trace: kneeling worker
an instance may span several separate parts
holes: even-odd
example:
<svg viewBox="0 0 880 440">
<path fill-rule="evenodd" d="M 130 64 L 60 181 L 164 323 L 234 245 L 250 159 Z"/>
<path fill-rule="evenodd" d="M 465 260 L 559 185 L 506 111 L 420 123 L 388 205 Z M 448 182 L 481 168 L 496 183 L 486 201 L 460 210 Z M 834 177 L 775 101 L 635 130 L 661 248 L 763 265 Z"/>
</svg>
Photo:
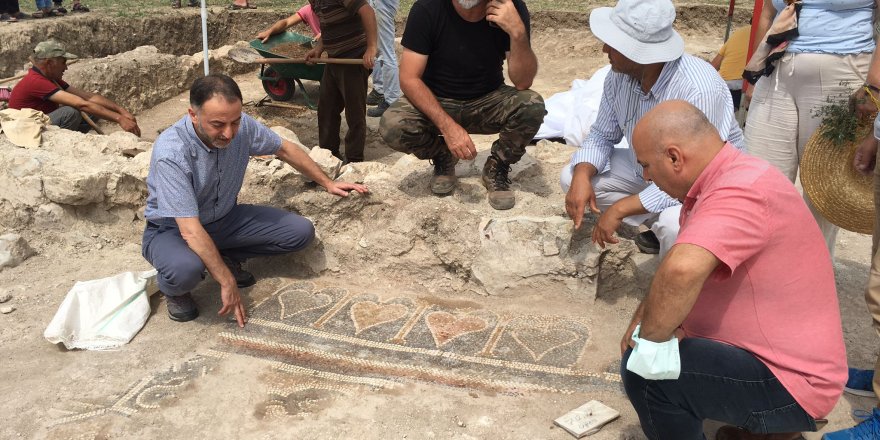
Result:
<svg viewBox="0 0 880 440">
<path fill-rule="evenodd" d="M 539 94 L 529 89 L 537 73 L 538 61 L 530 45 L 530 15 L 523 0 L 418 0 L 410 11 L 401 42 L 404 48 L 400 63 L 400 86 L 405 96 L 385 111 L 380 124 L 380 135 L 394 149 L 432 162 L 435 170 L 429 188 L 436 196 L 454 192 L 456 184 L 455 166 L 459 160 L 473 160 L 477 152 L 469 133 L 499 135 L 483 168 L 482 181 L 488 192 L 488 202 L 494 209 L 505 210 L 515 206 L 515 196 L 508 176 L 511 165 L 519 161 L 541 124 L 546 113 L 543 100 Z M 502 67 L 505 60 L 513 87 L 504 84 Z"/>
<path fill-rule="evenodd" d="M 245 312 L 238 289 L 256 284 L 253 276 L 240 267 L 247 258 L 287 253 L 303 249 L 314 238 L 314 227 L 310 221 L 296 214 L 272 207 L 236 204 L 250 156 L 274 154 L 335 195 L 345 197 L 352 190 L 362 193 L 369 191 L 362 185 L 332 181 L 305 152 L 242 112 L 242 95 L 237 84 L 229 76 L 215 74 L 196 80 L 190 90 L 190 108 L 188 114 L 161 134 L 154 143 L 147 181 L 148 193 L 145 215 L 147 222 L 142 244 L 143 255 L 158 271 L 158 285 L 165 297 L 171 319 L 182 322 L 195 319 L 199 313 L 189 292 L 203 280 L 205 268 L 220 285 L 222 304 L 220 316 L 233 312 L 239 325 L 244 326 Z"/>
<path fill-rule="evenodd" d="M 49 116 L 52 125 L 85 133 L 91 128 L 84 120 L 80 112 L 109 121 L 116 122 L 123 130 L 140 136 L 140 129 L 135 118 L 129 111 L 106 97 L 71 86 L 61 78 L 67 68 L 67 61 L 78 57 L 67 52 L 61 44 L 53 39 L 38 43 L 31 59 L 33 66 L 22 80 L 13 88 L 8 107 L 15 109 L 29 108 L 41 111 Z"/>
<path fill-rule="evenodd" d="M 717 130 L 701 111 L 686 101 L 672 100 L 658 104 L 637 123 L 631 142 L 645 178 L 682 203 L 679 235 L 656 272 L 649 292 L 639 307 L 621 343 L 623 358 L 621 370 L 625 391 L 639 417 L 643 431 L 650 440 L 703 440 L 703 419 L 712 419 L 736 425 L 721 427 L 715 439 L 801 439 L 800 431 L 816 431 L 816 420 L 827 415 L 837 403 L 847 377 L 846 357 L 831 259 L 818 225 L 797 190 L 781 172 L 761 159 L 751 157 L 722 140 Z"/>
</svg>

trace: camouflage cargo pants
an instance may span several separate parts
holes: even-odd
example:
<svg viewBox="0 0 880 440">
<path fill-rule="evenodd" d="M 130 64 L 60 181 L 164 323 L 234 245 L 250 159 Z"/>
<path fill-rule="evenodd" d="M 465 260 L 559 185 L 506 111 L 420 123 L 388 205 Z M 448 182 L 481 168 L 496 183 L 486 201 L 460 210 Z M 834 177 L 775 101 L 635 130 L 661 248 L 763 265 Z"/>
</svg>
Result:
<svg viewBox="0 0 880 440">
<path fill-rule="evenodd" d="M 499 88 L 483 96 L 470 100 L 459 100 L 444 98 L 436 98 L 441 106 L 463 129 L 472 134 L 499 134 L 499 138 L 492 144 L 492 153 L 508 164 L 516 163 L 525 152 L 525 148 L 537 132 L 546 113 L 542 96 L 531 90 L 518 91 L 514 87 L 503 85 Z M 405 98 L 401 98 L 384 113 L 380 125 L 380 134 L 389 146 L 398 151 L 412 154 L 421 159 L 431 159 L 447 147 L 437 127 Z"/>
</svg>

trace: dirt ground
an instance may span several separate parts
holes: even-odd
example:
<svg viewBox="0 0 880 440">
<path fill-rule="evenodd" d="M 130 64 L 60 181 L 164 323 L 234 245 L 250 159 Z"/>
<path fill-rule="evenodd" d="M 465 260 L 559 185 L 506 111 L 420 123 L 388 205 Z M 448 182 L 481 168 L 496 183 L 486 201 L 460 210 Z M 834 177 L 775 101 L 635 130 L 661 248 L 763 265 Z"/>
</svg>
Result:
<svg viewBox="0 0 880 440">
<path fill-rule="evenodd" d="M 508 298 L 428 293 L 398 288 L 394 279 L 349 279 L 329 273 L 303 280 L 302 269 L 284 266 L 286 260 L 258 259 L 247 264 L 260 282 L 244 294 L 252 320 L 243 331 L 215 313 L 219 308 L 218 285 L 209 279 L 194 292 L 203 315 L 195 321 L 180 325 L 169 320 L 159 296 L 151 297 L 152 317 L 130 344 L 113 351 L 68 351 L 45 341 L 43 331 L 72 283 L 150 267 L 140 255 L 141 222 L 111 226 L 96 223 L 67 230 L 31 228 L 20 232 L 38 253 L 17 267 L 0 270 L 0 286 L 12 294 L 13 313 L 0 315 L 0 352 L 2 356 L 0 438 L 100 439 L 119 438 L 301 438 L 430 439 L 435 438 L 568 439 L 569 434 L 553 425 L 553 419 L 593 398 L 620 410 L 621 417 L 592 437 L 598 439 L 642 439 L 637 418 L 619 386 L 617 344 L 628 318 L 644 293 L 639 286 L 591 301 L 545 292 Z M 587 78 L 606 62 L 599 45 L 580 20 L 543 20 L 534 26 L 533 44 L 541 66 L 533 88 L 546 97 L 567 89 L 574 78 Z M 835 270 L 850 366 L 869 368 L 877 354 L 877 342 L 862 296 L 869 268 L 871 237 L 842 230 L 837 242 Z M 306 146 L 318 144 L 315 111 L 259 108 L 249 104 L 245 110 L 295 131 Z M 186 93 L 137 115 L 145 139 L 152 140 L 187 110 Z M 707 58 L 721 45 L 722 30 L 702 25 L 698 13 L 683 31 L 689 52 Z M 832 414 L 825 432 L 852 426 L 851 410 L 871 408 L 873 400 L 844 395 Z M 377 119 L 370 119 L 366 159 L 391 164 L 402 156 L 383 145 L 377 133 Z M 413 317 L 399 332 L 386 325 L 393 317 L 382 317 L 401 308 L 423 314 L 437 325 L 423 329 Z M 248 103 L 265 95 L 254 72 L 236 77 Z M 477 137 L 479 150 L 489 149 L 491 137 Z M 707 438 L 713 438 L 717 424 L 706 425 Z M 528 320 L 542 321 L 543 328 L 523 325 Z M 490 335 L 480 322 L 497 325 Z M 307 90 L 316 97 L 316 84 L 307 83 Z M 446 346 L 443 355 L 429 348 Z M 348 330 L 361 338 L 340 336 Z M 795 335 L 792 344 L 806 344 Z M 805 435 L 817 440 L 822 432 Z"/>
</svg>

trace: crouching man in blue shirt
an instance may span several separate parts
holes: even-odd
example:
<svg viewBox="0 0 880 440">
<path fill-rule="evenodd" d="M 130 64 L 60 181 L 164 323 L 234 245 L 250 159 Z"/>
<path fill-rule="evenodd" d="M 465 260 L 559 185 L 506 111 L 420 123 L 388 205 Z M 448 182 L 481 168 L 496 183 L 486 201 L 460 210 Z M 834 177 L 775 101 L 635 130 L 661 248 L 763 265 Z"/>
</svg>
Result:
<svg viewBox="0 0 880 440">
<path fill-rule="evenodd" d="M 250 156 L 272 155 L 289 164 L 333 194 L 344 197 L 351 191 L 368 192 L 366 186 L 333 181 L 296 145 L 283 139 L 242 111 L 242 94 L 237 84 L 229 76 L 215 74 L 196 80 L 190 90 L 190 108 L 187 115 L 162 133 L 154 144 L 147 181 L 148 195 L 145 213 L 147 224 L 142 243 L 142 255 L 158 270 L 158 285 L 166 300 L 171 320 L 183 322 L 195 319 L 199 313 L 190 292 L 203 280 L 205 268 L 220 285 L 222 304 L 219 315 L 234 313 L 239 326 L 244 327 L 246 315 L 238 290 L 256 283 L 254 276 L 240 267 L 247 258 L 295 252 L 304 248 L 314 239 L 314 227 L 310 221 L 296 214 L 272 207 L 236 204 Z"/>
</svg>

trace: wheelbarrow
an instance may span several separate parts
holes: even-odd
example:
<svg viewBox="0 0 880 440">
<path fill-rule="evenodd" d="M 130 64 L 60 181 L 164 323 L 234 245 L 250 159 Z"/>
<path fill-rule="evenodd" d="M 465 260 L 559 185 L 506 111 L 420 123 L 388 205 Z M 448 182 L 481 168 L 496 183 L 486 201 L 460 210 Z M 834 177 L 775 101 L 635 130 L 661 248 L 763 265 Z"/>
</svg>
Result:
<svg viewBox="0 0 880 440">
<path fill-rule="evenodd" d="M 304 97 L 307 106 L 311 109 L 316 109 L 316 105 L 311 100 L 303 85 L 302 80 L 311 80 L 320 82 L 324 71 L 324 64 L 309 65 L 305 64 L 261 64 L 259 76 L 265 91 L 275 101 L 289 101 L 295 94 L 297 84 Z M 273 47 L 287 43 L 293 43 L 311 47 L 312 38 L 292 32 L 283 32 L 273 36 L 264 43 L 258 38 L 250 42 L 250 46 L 266 59 L 287 57 L 273 52 Z"/>
</svg>

